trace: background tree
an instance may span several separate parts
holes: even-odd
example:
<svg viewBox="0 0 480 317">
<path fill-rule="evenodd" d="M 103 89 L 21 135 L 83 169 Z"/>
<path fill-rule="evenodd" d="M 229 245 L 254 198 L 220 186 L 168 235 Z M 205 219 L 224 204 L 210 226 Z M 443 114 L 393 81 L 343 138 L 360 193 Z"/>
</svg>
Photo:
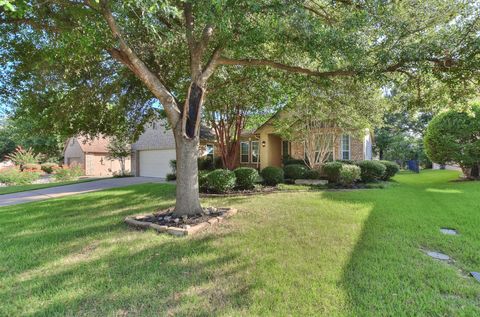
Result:
<svg viewBox="0 0 480 317">
<path fill-rule="evenodd" d="M 120 176 L 126 176 L 126 171 L 125 162 L 127 158 L 131 155 L 130 145 L 127 138 L 123 133 L 123 135 L 111 137 L 108 144 L 107 148 L 108 152 L 108 158 L 112 160 L 119 160 L 121 169 L 120 172 Z"/>
<path fill-rule="evenodd" d="M 480 150 L 480 103 L 476 103 L 467 110 L 462 112 L 455 110 L 450 110 L 442 113 L 433 118 L 429 125 L 425 137 L 425 146 L 428 157 L 434 162 L 441 164 L 459 164 L 466 177 L 479 178 Z"/>
<path fill-rule="evenodd" d="M 320 86 L 315 83 L 302 83 L 303 88 L 299 87 L 296 90 L 296 95 L 291 98 L 287 107 L 279 116 L 276 129 L 281 133 L 283 137 L 291 141 L 295 141 L 303 144 L 305 153 L 304 158 L 307 165 L 313 169 L 318 168 L 332 157 L 335 145 L 342 134 L 350 134 L 354 136 L 362 136 L 366 129 L 379 124 L 384 112 L 384 102 L 380 88 L 374 85 L 349 79 L 333 80 Z"/>
<path fill-rule="evenodd" d="M 435 72 L 439 78 L 457 84 L 473 73 L 478 72 L 477 45 L 478 6 L 473 2 L 441 0 L 389 2 L 333 1 L 234 0 L 166 1 L 143 0 L 137 1 L 33 1 L 4 1 L 0 17 L 1 61 L 7 64 L 4 95 L 17 96 L 13 102 L 25 109 L 37 109 L 48 118 L 72 134 L 106 132 L 114 127 L 119 114 L 126 114 L 130 122 L 141 122 L 153 105 L 160 103 L 166 113 L 176 141 L 177 173 L 177 198 L 175 213 L 179 215 L 200 212 L 197 163 L 200 121 L 208 80 L 216 70 L 223 66 L 267 67 L 323 79 L 336 77 L 357 76 L 385 80 L 389 73 Z M 33 103 L 21 102 L 27 98 Z M 446 70 L 449 75 L 441 77 Z"/>
<path fill-rule="evenodd" d="M 228 169 L 232 170 L 236 168 L 239 164 L 240 137 L 247 126 L 253 126 L 258 123 L 256 119 L 263 114 L 273 115 L 278 106 L 281 96 L 279 86 L 274 80 L 273 74 L 255 69 L 244 70 L 240 69 L 224 69 L 218 71 L 211 83 L 209 89 L 208 98 L 205 104 L 205 118 L 214 130 L 223 166 Z"/>
</svg>

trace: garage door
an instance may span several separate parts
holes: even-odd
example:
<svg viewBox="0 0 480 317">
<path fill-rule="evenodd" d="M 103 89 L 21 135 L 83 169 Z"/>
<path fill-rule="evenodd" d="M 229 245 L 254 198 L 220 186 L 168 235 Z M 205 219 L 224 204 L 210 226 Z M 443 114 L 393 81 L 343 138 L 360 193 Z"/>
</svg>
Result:
<svg viewBox="0 0 480 317">
<path fill-rule="evenodd" d="M 174 149 L 168 149 L 166 150 L 157 150 L 139 151 L 139 175 L 146 177 L 156 177 L 165 178 L 167 173 L 171 173 L 170 161 L 176 159 L 176 154 Z"/>
</svg>

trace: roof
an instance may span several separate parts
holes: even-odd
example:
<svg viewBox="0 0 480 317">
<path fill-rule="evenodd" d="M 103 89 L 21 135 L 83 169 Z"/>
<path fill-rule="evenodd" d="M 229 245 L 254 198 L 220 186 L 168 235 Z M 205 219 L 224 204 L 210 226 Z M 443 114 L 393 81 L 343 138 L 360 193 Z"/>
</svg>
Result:
<svg viewBox="0 0 480 317">
<path fill-rule="evenodd" d="M 77 136 L 75 137 L 70 138 L 65 142 L 64 153 L 66 148 L 72 139 L 75 139 L 78 143 L 84 153 L 108 153 L 108 151 L 107 147 L 110 139 L 103 136 L 93 138 L 93 139 L 83 136 Z"/>
</svg>

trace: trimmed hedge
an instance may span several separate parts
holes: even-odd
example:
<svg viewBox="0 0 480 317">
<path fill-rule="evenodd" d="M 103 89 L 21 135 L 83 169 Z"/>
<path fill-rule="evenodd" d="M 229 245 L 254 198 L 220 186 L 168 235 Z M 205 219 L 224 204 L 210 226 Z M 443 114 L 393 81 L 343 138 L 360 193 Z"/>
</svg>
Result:
<svg viewBox="0 0 480 317">
<path fill-rule="evenodd" d="M 176 180 L 176 174 L 174 173 L 170 173 L 166 174 L 166 180 L 168 181 L 172 181 Z"/>
<path fill-rule="evenodd" d="M 207 177 L 209 173 L 208 171 L 198 171 L 198 177 L 199 189 L 204 192 L 208 190 L 208 182 Z"/>
<path fill-rule="evenodd" d="M 284 177 L 287 179 L 291 179 L 293 180 L 298 179 L 302 179 L 304 178 L 307 171 L 306 167 L 303 165 L 295 164 L 291 164 L 293 165 L 288 165 L 283 168 L 284 172 Z"/>
<path fill-rule="evenodd" d="M 261 176 L 263 177 L 265 184 L 271 186 L 275 186 L 280 183 L 284 182 L 284 172 L 281 168 L 275 167 L 265 167 L 261 172 Z"/>
<path fill-rule="evenodd" d="M 362 182 L 370 182 L 380 180 L 382 179 L 385 173 L 386 169 L 385 165 L 384 165 L 378 161 L 377 161 L 363 160 L 365 161 L 360 161 L 355 164 L 360 167 L 361 171 L 361 178 Z"/>
<path fill-rule="evenodd" d="M 400 168 L 398 164 L 394 162 L 382 160 L 383 161 L 378 161 L 386 167 L 386 170 L 382 178 L 382 180 L 388 181 L 386 180 L 388 180 L 399 172 Z"/>
<path fill-rule="evenodd" d="M 343 164 L 340 171 L 339 180 L 340 183 L 345 186 L 349 186 L 353 185 L 356 181 L 360 179 L 361 174 L 361 170 L 358 166 L 350 164 Z"/>
<path fill-rule="evenodd" d="M 323 165 L 322 169 L 324 174 L 330 182 L 334 183 L 338 183 L 340 179 L 340 172 L 342 168 L 342 163 L 338 161 L 333 161 L 335 162 L 328 162 Z"/>
<path fill-rule="evenodd" d="M 258 179 L 259 174 L 257 170 L 253 168 L 245 167 L 240 167 L 234 170 L 234 171 L 236 178 L 236 186 L 237 188 L 246 190 L 254 188 L 256 180 Z"/>
<path fill-rule="evenodd" d="M 206 177 L 207 186 L 210 191 L 217 193 L 225 193 L 231 190 L 235 187 L 236 182 L 236 178 L 235 173 L 229 170 L 223 169 L 217 169 L 209 173 Z"/>
<path fill-rule="evenodd" d="M 318 170 L 314 169 L 310 169 L 305 172 L 304 178 L 307 179 L 320 179 L 321 177 L 321 172 Z"/>
</svg>

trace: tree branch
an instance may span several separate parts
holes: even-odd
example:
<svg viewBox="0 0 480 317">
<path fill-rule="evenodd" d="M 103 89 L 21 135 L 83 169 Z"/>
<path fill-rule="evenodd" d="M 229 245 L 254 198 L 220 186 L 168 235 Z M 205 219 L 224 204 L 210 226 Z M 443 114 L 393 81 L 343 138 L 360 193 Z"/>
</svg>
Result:
<svg viewBox="0 0 480 317">
<path fill-rule="evenodd" d="M 102 13 L 114 37 L 119 43 L 120 49 L 112 50 L 109 52 L 120 61 L 132 70 L 135 74 L 149 89 L 160 101 L 166 112 L 172 127 L 175 128 L 180 119 L 180 111 L 173 96 L 160 81 L 156 75 L 150 71 L 143 61 L 137 56 L 127 44 L 122 35 L 121 31 L 117 25 L 112 13 L 109 8 L 106 0 L 102 0 L 101 3 Z"/>
<path fill-rule="evenodd" d="M 298 73 L 318 77 L 348 76 L 352 76 L 358 73 L 357 71 L 348 70 L 344 70 L 328 71 L 324 72 L 316 71 L 305 68 L 294 66 L 287 65 L 269 60 L 259 59 L 233 59 L 220 56 L 217 60 L 217 64 L 222 65 L 229 65 L 252 66 L 266 66 L 294 73 Z"/>
</svg>

